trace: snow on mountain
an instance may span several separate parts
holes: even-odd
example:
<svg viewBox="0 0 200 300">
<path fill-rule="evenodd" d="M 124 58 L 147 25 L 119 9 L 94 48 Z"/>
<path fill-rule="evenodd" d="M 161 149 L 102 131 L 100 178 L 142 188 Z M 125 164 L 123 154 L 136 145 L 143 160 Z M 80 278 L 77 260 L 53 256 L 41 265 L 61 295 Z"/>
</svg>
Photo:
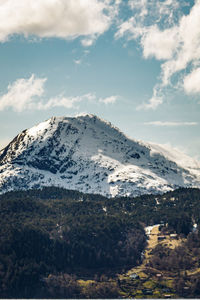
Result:
<svg viewBox="0 0 200 300">
<path fill-rule="evenodd" d="M 129 138 L 109 123 L 93 115 L 82 115 L 75 117 L 54 117 L 30 129 L 25 130 L 14 139 L 7 147 L 0 151 L 0 194 L 8 191 L 20 189 L 39 188 L 43 186 L 57 186 L 89 193 L 98 193 L 109 197 L 116 196 L 129 195 L 134 196 L 146 193 L 158 193 L 165 192 L 180 187 L 200 187 L 200 163 L 173 149 L 151 143 L 143 143 Z"/>
</svg>

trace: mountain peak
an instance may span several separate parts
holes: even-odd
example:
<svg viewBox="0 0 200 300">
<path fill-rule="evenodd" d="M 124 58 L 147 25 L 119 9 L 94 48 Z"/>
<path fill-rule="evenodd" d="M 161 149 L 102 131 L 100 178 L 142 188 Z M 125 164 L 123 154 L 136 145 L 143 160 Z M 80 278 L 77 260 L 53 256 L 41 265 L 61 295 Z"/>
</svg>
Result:
<svg viewBox="0 0 200 300">
<path fill-rule="evenodd" d="M 126 195 L 140 195 L 146 193 L 159 193 L 174 189 L 180 186 L 189 187 L 200 187 L 200 165 L 186 156 L 181 156 L 173 151 L 158 145 L 139 142 L 127 137 L 117 128 L 110 123 L 94 115 L 88 114 L 84 114 L 73 117 L 53 117 L 21 133 L 4 149 L 0 153 L 0 187 L 2 192 L 10 190 L 34 188 L 53 185 L 81 191 L 89 193 L 99 193 L 107 196 Z"/>
</svg>

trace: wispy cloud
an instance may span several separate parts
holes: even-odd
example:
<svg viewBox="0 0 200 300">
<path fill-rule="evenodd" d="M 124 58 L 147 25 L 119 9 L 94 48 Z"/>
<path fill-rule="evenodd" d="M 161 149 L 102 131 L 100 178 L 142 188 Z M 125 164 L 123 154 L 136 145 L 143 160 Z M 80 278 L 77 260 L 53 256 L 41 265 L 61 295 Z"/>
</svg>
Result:
<svg viewBox="0 0 200 300">
<path fill-rule="evenodd" d="M 81 40 L 81 44 L 85 47 L 90 47 L 93 43 L 95 39 L 95 37 L 90 37 L 92 38 L 85 38 Z"/>
<path fill-rule="evenodd" d="M 145 122 L 144 125 L 162 126 L 169 127 L 184 126 L 195 126 L 199 124 L 198 122 L 171 122 L 157 121 L 153 121 L 151 122 Z"/>
<path fill-rule="evenodd" d="M 101 98 L 99 100 L 100 103 L 109 104 L 113 104 L 117 102 L 115 101 L 117 101 L 119 97 L 117 96 L 109 96 L 111 97 Z"/>
<path fill-rule="evenodd" d="M 12 108 L 15 111 L 20 112 L 27 109 L 33 109 L 35 106 L 35 101 L 44 94 L 44 83 L 46 82 L 47 78 L 37 78 L 33 75 L 28 79 L 24 79 L 24 78 L 16 80 L 14 83 L 9 85 L 8 88 L 8 92 L 2 96 L 0 98 L 0 111 L 2 111 L 8 108 Z"/>
<path fill-rule="evenodd" d="M 184 81 L 184 89 L 187 94 L 200 94 L 200 68 L 196 68 L 198 69 L 195 69 L 189 74 L 185 76 Z"/>
<path fill-rule="evenodd" d="M 139 109 L 154 109 L 163 102 L 155 96 L 156 90 L 162 95 L 161 91 L 167 86 L 171 85 L 173 80 L 173 86 L 183 88 L 187 94 L 200 93 L 199 67 L 200 61 L 200 0 L 196 0 L 193 6 L 187 15 L 183 15 L 183 7 L 188 4 L 184 1 L 170 0 L 160 1 L 154 0 L 150 1 L 146 0 L 130 0 L 129 5 L 133 12 L 133 16 L 126 20 L 122 21 L 115 36 L 117 38 L 125 37 L 129 40 L 135 40 L 139 42 L 145 59 L 154 58 L 161 62 L 160 84 L 157 83 L 152 97 L 146 105 L 141 105 Z M 182 72 L 186 70 L 192 73 L 185 76 Z M 165 97 L 163 93 L 161 98 Z M 174 77 L 175 74 L 179 76 Z"/>
<path fill-rule="evenodd" d="M 135 108 L 137 109 L 135 110 L 146 110 L 151 109 L 155 110 L 159 105 L 163 103 L 163 95 L 162 90 L 160 90 L 159 86 L 155 86 L 153 91 L 153 95 L 151 99 L 150 99 L 148 103 L 143 103 Z"/>
<path fill-rule="evenodd" d="M 57 107 L 63 107 L 67 109 L 77 109 L 80 107 L 77 105 L 84 101 L 92 101 L 96 99 L 95 95 L 90 93 L 79 96 L 69 97 L 65 97 L 61 95 L 54 98 L 49 99 L 46 103 L 44 102 L 42 102 L 38 103 L 36 109 L 40 109 L 44 110 L 51 109 Z"/>
<path fill-rule="evenodd" d="M 45 92 L 45 83 L 47 80 L 47 78 L 38 78 L 33 74 L 30 78 L 26 79 L 22 78 L 17 80 L 13 83 L 8 86 L 8 90 L 6 94 L 0 96 L 0 111 L 2 111 L 9 108 L 17 112 L 20 112 L 28 110 L 44 110 L 51 109 L 57 107 L 63 107 L 67 109 L 78 109 L 80 103 L 85 102 L 93 102 L 101 104 L 102 103 L 106 105 L 115 103 L 118 97 L 119 96 L 110 96 L 103 98 L 98 98 L 95 93 L 88 93 L 83 95 L 77 96 L 66 96 L 62 93 L 55 97 L 53 97 L 46 101 L 44 98 Z"/>
<path fill-rule="evenodd" d="M 80 59 L 75 59 L 74 62 L 75 64 L 80 65 L 82 62 L 82 60 Z"/>
<path fill-rule="evenodd" d="M 16 34 L 23 35 L 26 37 L 33 35 L 42 38 L 56 37 L 64 39 L 75 38 L 81 36 L 87 37 L 81 41 L 84 46 L 91 46 L 93 42 L 97 37 L 105 32 L 110 26 L 114 17 L 113 13 L 112 6 L 117 10 L 119 3 L 113 4 L 112 1 L 102 0 L 75 0 L 77 1 L 71 0 L 33 0 L 8 0 L 4 1 L 1 1 L 0 8 L 0 42 L 4 42 L 8 40 L 10 36 Z"/>
</svg>

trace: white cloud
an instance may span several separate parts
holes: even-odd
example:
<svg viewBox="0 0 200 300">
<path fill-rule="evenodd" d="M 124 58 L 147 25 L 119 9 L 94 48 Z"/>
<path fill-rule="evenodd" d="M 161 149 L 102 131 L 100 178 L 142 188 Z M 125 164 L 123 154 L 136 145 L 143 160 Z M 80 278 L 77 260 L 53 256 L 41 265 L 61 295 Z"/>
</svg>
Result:
<svg viewBox="0 0 200 300">
<path fill-rule="evenodd" d="M 80 36 L 86 36 L 91 38 L 85 39 L 87 46 L 91 45 L 94 39 L 99 35 L 105 32 L 111 24 L 113 16 L 110 1 L 104 0 L 58 0 L 19 0 L 1 0 L 0 9 L 0 41 L 4 42 L 8 40 L 11 35 L 18 34 L 23 35 L 26 37 L 34 35 L 43 38 L 55 37 L 64 39 L 73 38 Z M 82 43 L 84 44 L 84 39 Z"/>
<path fill-rule="evenodd" d="M 155 110 L 159 105 L 163 103 L 163 98 L 162 91 L 160 91 L 158 86 L 156 86 L 155 88 L 154 86 L 153 94 L 152 98 L 148 101 L 150 102 L 144 103 L 142 104 L 137 107 L 136 110 L 147 110 L 151 109 Z"/>
<path fill-rule="evenodd" d="M 200 61 L 200 0 L 196 0 L 188 14 L 184 15 L 182 7 L 188 6 L 188 2 L 183 1 L 171 0 L 160 1 L 154 0 L 150 1 L 144 0 L 141 1 L 137 0 L 129 0 L 129 5 L 133 12 L 133 16 L 121 23 L 115 36 L 117 38 L 126 36 L 128 40 L 136 40 L 140 43 L 143 53 L 145 59 L 153 57 L 158 60 L 162 60 L 161 67 L 159 91 L 172 84 L 176 87 L 184 88 L 187 94 L 194 93 L 200 93 L 199 67 Z M 163 102 L 155 96 L 155 91 L 152 97 L 147 104 L 139 106 L 142 109 L 154 109 Z M 183 81 L 182 72 L 188 70 L 192 73 L 187 75 Z"/>
<path fill-rule="evenodd" d="M 116 103 L 116 102 L 118 98 L 118 96 L 109 96 L 111 97 L 101 98 L 100 97 L 99 102 L 106 104 L 112 104 Z"/>
<path fill-rule="evenodd" d="M 81 42 L 84 47 L 88 47 L 92 45 L 95 39 L 96 38 L 90 38 L 86 39 L 82 39 Z"/>
<path fill-rule="evenodd" d="M 153 22 L 154 24 L 162 20 L 164 23 L 168 23 L 168 25 L 173 22 L 175 15 L 176 11 L 180 6 L 180 5 L 179 1 L 175 0 L 166 0 L 162 1 L 152 0 L 151 1 L 147 0 L 129 0 L 128 2 L 130 7 L 133 11 L 133 12 L 137 14 L 136 17 L 140 19 L 140 21 L 144 21 L 146 17 L 151 16 L 152 19 L 153 17 Z"/>
<path fill-rule="evenodd" d="M 44 83 L 45 83 L 47 79 L 45 78 L 37 78 L 33 75 L 28 79 L 19 79 L 14 82 L 14 83 L 9 85 L 8 88 L 8 92 L 2 96 L 0 96 L 0 111 L 1 111 L 7 108 L 11 108 L 16 111 L 20 112 L 26 109 L 32 109 L 36 98 L 42 96 L 44 92 Z"/>
<path fill-rule="evenodd" d="M 163 99 L 160 97 L 156 97 L 152 96 L 152 97 L 149 101 L 148 103 L 144 103 L 140 105 L 135 109 L 140 110 L 147 110 L 151 109 L 155 110 L 159 105 L 163 103 Z"/>
<path fill-rule="evenodd" d="M 152 122 L 145 122 L 144 125 L 149 125 L 167 127 L 185 126 L 195 126 L 199 124 L 196 122 L 170 122 L 158 121 L 154 121 Z"/>
<path fill-rule="evenodd" d="M 82 63 L 81 59 L 76 59 L 78 60 L 74 60 L 74 63 L 78 65 L 80 65 Z"/>
<path fill-rule="evenodd" d="M 198 69 L 193 70 L 189 75 L 185 76 L 184 81 L 184 89 L 187 94 L 195 94 L 200 93 L 200 68 L 196 68 Z"/>
<path fill-rule="evenodd" d="M 80 108 L 78 107 L 78 103 L 80 103 L 84 101 L 91 101 L 96 99 L 95 95 L 91 93 L 89 93 L 84 95 L 72 97 L 57 96 L 59 97 L 52 98 L 45 103 L 38 103 L 37 108 L 38 109 L 46 110 L 47 109 L 51 109 L 57 107 L 63 107 L 69 109 L 73 108 L 74 109 Z"/>
<path fill-rule="evenodd" d="M 158 60 L 164 60 L 169 59 L 173 57 L 173 54 L 177 46 L 177 27 L 170 29 L 163 30 L 163 31 L 159 30 L 158 26 L 156 25 L 155 25 L 150 27 L 146 33 L 145 32 L 142 38 L 141 43 L 141 44 L 143 48 L 143 54 L 145 58 L 153 57 L 153 56 Z"/>
<path fill-rule="evenodd" d="M 28 79 L 21 78 L 17 80 L 13 83 L 8 86 L 8 90 L 6 94 L 0 96 L 0 111 L 10 108 L 17 112 L 21 112 L 27 110 L 44 110 L 51 109 L 57 107 L 63 107 L 69 109 L 78 109 L 80 103 L 86 101 L 106 104 L 106 105 L 115 103 L 118 97 L 119 96 L 111 96 L 104 98 L 99 98 L 93 93 L 89 93 L 79 96 L 67 97 L 62 94 L 55 97 L 50 98 L 49 100 L 45 101 L 44 97 L 45 91 L 44 85 L 48 78 L 37 78 L 34 74 Z"/>
<path fill-rule="evenodd" d="M 197 0 L 195 4 L 188 15 L 181 18 L 177 30 L 177 44 L 174 50 L 172 59 L 163 64 L 162 68 L 163 72 L 163 83 L 168 84 L 171 77 L 173 75 L 176 73 L 186 69 L 191 64 L 195 65 L 199 62 L 200 58 L 200 4 L 200 0 Z"/>
<path fill-rule="evenodd" d="M 136 9 L 140 11 L 139 14 L 140 18 L 144 18 L 148 13 L 147 4 L 147 0 L 129 0 L 128 3 L 131 9 L 134 10 Z"/>
</svg>

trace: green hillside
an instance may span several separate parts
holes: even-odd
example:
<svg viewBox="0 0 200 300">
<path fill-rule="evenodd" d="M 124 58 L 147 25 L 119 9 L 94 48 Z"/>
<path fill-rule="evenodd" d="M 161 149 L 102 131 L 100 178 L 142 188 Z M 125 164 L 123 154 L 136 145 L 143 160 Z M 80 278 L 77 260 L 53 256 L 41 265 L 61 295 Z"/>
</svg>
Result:
<svg viewBox="0 0 200 300">
<path fill-rule="evenodd" d="M 161 271 L 176 272 L 187 270 L 192 267 L 197 269 L 200 256 L 199 246 L 200 240 L 197 229 L 195 234 L 191 234 L 194 223 L 200 224 L 200 189 L 181 189 L 162 195 L 147 195 L 135 198 L 119 198 L 107 199 L 99 195 L 91 195 L 52 187 L 38 190 L 11 192 L 0 196 L 0 298 L 106 298 L 127 297 L 131 295 L 146 297 L 142 292 L 143 287 L 134 287 L 132 281 L 127 291 L 123 293 L 123 285 L 120 280 L 119 274 L 124 274 L 128 270 L 142 263 L 142 253 L 147 245 L 147 238 L 144 230 L 145 226 L 162 223 L 164 228 L 171 233 L 175 232 L 186 240 L 185 244 L 180 248 L 168 250 L 165 246 L 155 248 L 148 266 Z M 173 286 L 175 295 L 181 295 L 180 281 L 178 286 Z M 166 269 L 164 257 L 170 257 L 168 269 Z M 177 258 L 180 255 L 186 258 L 181 261 Z M 132 292 L 137 288 L 139 293 Z M 189 259 L 193 262 L 188 265 Z M 194 275 L 198 277 L 198 271 Z"/>
</svg>

